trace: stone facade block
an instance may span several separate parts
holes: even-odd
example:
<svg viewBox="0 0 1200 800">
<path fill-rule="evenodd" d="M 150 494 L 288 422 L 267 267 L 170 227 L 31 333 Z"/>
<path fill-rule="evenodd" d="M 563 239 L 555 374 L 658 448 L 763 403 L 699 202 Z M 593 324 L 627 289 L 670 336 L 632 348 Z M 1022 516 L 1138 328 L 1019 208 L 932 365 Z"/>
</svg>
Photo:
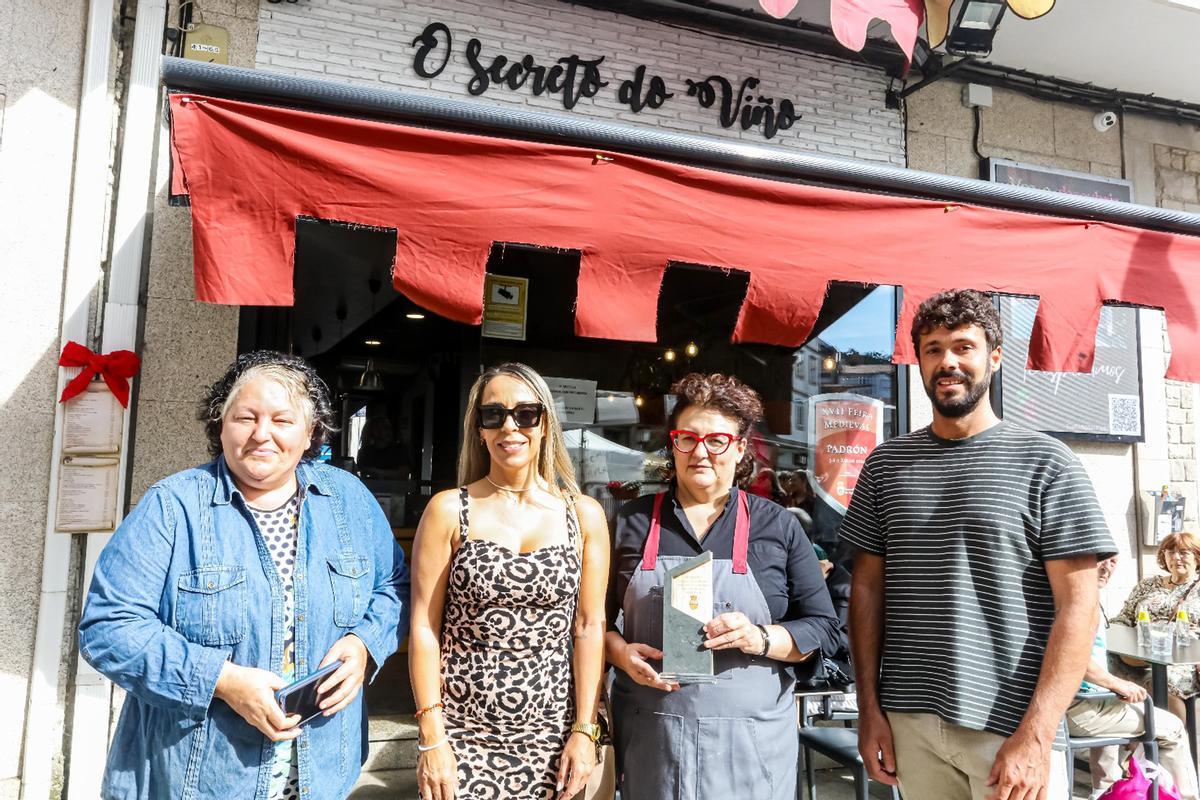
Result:
<svg viewBox="0 0 1200 800">
<path fill-rule="evenodd" d="M 145 322 L 145 341 L 142 354 L 140 397 L 149 400 L 197 404 L 205 388 L 218 378 L 236 354 L 239 308 L 214 305 L 193 301 L 158 298 L 147 308 Z M 193 345 L 197 342 L 205 342 L 205 347 L 198 348 Z"/>
<path fill-rule="evenodd" d="M 962 92 L 965 84 L 952 80 L 943 79 L 927 86 L 906 98 L 910 132 L 925 132 L 958 139 L 969 140 L 973 138 L 974 111 L 962 103 Z"/>
<path fill-rule="evenodd" d="M 0 561 L 0 643 L 0 695 L 15 709 L 24 710 L 28 691 L 28 677 L 32 662 L 35 636 L 37 600 L 40 590 L 43 541 L 46 522 L 45 494 L 31 492 L 22 502 L 0 501 L 0 551 L 5 555 Z M 0 779 L 19 776 L 22 738 L 21 724 L 9 724 L 0 729 Z M 29 449 L 39 454 L 44 470 L 49 446 L 48 442 L 44 447 L 16 447 L 9 450 Z M 7 441 L 24 441 L 20 438 L 8 438 Z"/>
<path fill-rule="evenodd" d="M 1010 91 L 995 90 L 994 95 L 994 106 L 983 111 L 980 135 L 982 145 L 981 150 L 990 155 L 988 148 L 1000 148 L 1049 155 L 1055 154 L 1054 104 L 1032 98 Z"/>
<path fill-rule="evenodd" d="M 1163 198 L 1184 202 L 1197 202 L 1199 198 L 1197 192 L 1197 176 L 1192 173 L 1176 169 L 1160 169 L 1158 175 L 1160 193 Z"/>
<path fill-rule="evenodd" d="M 1172 155 L 1171 148 L 1165 145 L 1159 144 L 1155 144 L 1153 147 L 1154 158 L 1156 166 L 1167 168 L 1171 168 L 1172 164 Z"/>
<path fill-rule="evenodd" d="M 981 178 L 981 163 L 975 152 L 972 141 L 947 137 L 945 141 L 946 157 L 946 174 L 969 178 Z"/>
<path fill-rule="evenodd" d="M 945 174 L 947 170 L 946 145 L 946 137 L 934 134 L 917 131 L 913 131 L 908 134 L 907 166 L 912 169 Z"/>
<path fill-rule="evenodd" d="M 1120 166 L 1097 162 L 1091 162 L 1088 171 L 1092 174 L 1109 178 L 1119 179 L 1124 177 Z"/>
<path fill-rule="evenodd" d="M 1188 480 L 1186 465 L 1183 461 L 1172 460 L 1169 464 L 1170 479 L 1172 483 L 1176 483 Z"/>
<path fill-rule="evenodd" d="M 191 222 L 190 209 L 166 205 L 165 198 L 160 198 L 155 210 L 154 231 L 150 247 L 150 261 L 147 290 L 148 304 L 152 305 L 157 298 L 190 300 L 195 298 L 195 285 L 192 255 Z"/>
<path fill-rule="evenodd" d="M 136 436 L 136 455 L 130 482 L 132 503 L 136 503 L 151 484 L 175 472 L 209 461 L 207 443 L 202 426 L 195 418 L 196 404 L 192 402 L 156 401 L 142 399 L 139 403 Z"/>
<path fill-rule="evenodd" d="M 1056 155 L 1074 159 L 1091 161 L 1119 167 L 1121 163 L 1121 138 L 1119 127 L 1102 132 L 1096 130 L 1092 122 L 1097 109 L 1059 103 L 1053 106 L 1054 132 L 1054 151 Z"/>
</svg>

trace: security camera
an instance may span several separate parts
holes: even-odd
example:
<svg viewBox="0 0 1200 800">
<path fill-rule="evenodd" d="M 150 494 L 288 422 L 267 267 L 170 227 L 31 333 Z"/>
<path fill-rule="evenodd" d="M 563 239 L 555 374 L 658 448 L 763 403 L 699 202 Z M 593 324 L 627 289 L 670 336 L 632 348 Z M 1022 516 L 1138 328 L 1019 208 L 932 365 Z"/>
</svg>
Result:
<svg viewBox="0 0 1200 800">
<path fill-rule="evenodd" d="M 1106 132 L 1117 124 L 1118 118 L 1117 114 L 1112 111 L 1102 111 L 1094 115 L 1093 120 L 1093 124 L 1095 129 L 1100 132 Z"/>
</svg>

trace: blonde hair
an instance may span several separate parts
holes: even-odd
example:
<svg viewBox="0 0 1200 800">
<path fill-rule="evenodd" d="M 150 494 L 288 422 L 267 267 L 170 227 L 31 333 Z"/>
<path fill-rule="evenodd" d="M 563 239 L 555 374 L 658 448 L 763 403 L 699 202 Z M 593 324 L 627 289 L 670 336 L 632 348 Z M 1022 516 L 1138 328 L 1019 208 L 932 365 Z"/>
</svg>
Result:
<svg viewBox="0 0 1200 800">
<path fill-rule="evenodd" d="M 515 362 L 509 362 L 490 368 L 482 373 L 470 389 L 464 421 L 463 438 L 458 461 L 458 485 L 464 486 L 484 478 L 490 469 L 490 455 L 478 432 L 478 416 L 485 387 L 496 377 L 504 375 L 517 379 L 528 387 L 545 409 L 542 420 L 543 436 L 534 464 L 536 471 L 556 496 L 574 498 L 580 493 L 574 474 L 574 466 L 568 454 L 563 433 L 555 408 L 553 395 L 543 378 L 529 366 Z"/>
</svg>

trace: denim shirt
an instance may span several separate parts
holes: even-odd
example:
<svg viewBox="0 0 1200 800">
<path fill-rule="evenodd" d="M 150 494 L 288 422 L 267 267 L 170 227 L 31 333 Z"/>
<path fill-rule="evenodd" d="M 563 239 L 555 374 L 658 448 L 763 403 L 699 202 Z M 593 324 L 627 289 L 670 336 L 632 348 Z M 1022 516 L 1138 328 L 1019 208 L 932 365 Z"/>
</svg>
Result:
<svg viewBox="0 0 1200 800">
<path fill-rule="evenodd" d="M 222 456 L 209 464 L 172 475 L 151 487 L 115 533 L 98 560 L 79 629 L 80 653 L 93 667 L 128 692 L 110 751 L 101 793 L 103 800 L 243 800 L 266 800 L 274 744 L 213 694 L 224 661 L 277 672 L 283 656 L 283 590 L 278 574 Z M 401 551 L 376 500 L 350 472 L 303 460 L 296 471 L 303 492 L 294 576 L 296 679 L 315 671 L 329 647 L 351 632 L 363 641 L 377 671 L 408 631 L 409 575 Z M 319 717 L 305 725 L 297 742 L 301 800 L 330 800 L 347 796 L 367 755 L 367 711 L 361 690 L 350 706 L 331 717 Z"/>
</svg>

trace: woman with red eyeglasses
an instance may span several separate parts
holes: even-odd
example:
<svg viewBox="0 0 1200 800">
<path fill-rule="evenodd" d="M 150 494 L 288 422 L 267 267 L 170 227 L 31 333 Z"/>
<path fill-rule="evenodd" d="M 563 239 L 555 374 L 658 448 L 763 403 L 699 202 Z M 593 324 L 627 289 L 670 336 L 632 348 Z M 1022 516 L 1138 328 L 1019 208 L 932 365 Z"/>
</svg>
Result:
<svg viewBox="0 0 1200 800">
<path fill-rule="evenodd" d="M 617 520 L 607 612 L 611 627 L 605 638 L 605 657 L 617 668 L 611 696 L 615 744 L 623 800 L 696 800 L 728 797 L 794 800 L 797 756 L 793 686 L 798 675 L 838 648 L 838 623 L 815 552 L 796 519 L 778 504 L 735 487 L 751 473 L 753 459 L 746 437 L 763 412 L 758 393 L 733 376 L 689 374 L 671 389 L 678 399 L 670 417 L 671 487 L 667 492 L 630 501 L 620 510 Z M 661 674 L 663 600 L 668 571 L 705 552 L 712 553 L 712 610 L 697 639 L 713 653 L 713 682 L 676 682 Z"/>
<path fill-rule="evenodd" d="M 549 388 L 537 373 L 523 364 L 507 363 L 483 372 L 470 391 L 458 468 L 459 488 L 434 495 L 423 515 L 414 541 L 410 670 L 419 727 L 417 779 L 421 800 L 504 798 L 566 799 L 583 789 L 597 760 L 597 707 L 603 666 L 604 602 L 610 549 L 607 524 L 601 505 L 578 490 Z"/>
</svg>

